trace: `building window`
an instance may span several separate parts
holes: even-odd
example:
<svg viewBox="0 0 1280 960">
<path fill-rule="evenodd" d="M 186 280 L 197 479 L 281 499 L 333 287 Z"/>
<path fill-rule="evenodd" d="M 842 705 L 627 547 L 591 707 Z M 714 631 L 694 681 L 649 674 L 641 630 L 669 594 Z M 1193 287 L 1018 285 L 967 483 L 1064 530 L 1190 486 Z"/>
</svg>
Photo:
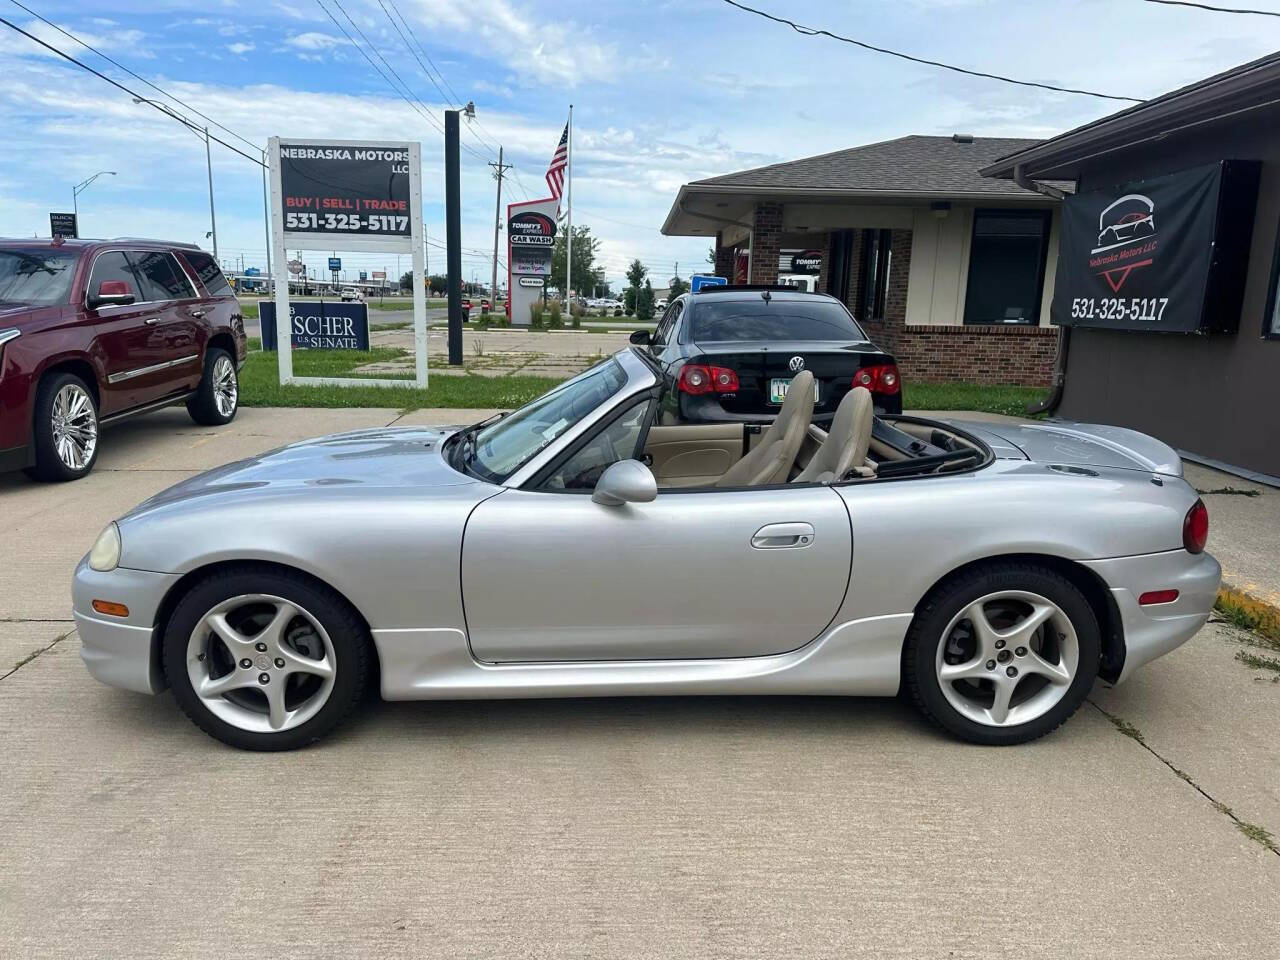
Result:
<svg viewBox="0 0 1280 960">
<path fill-rule="evenodd" d="M 884 318 L 891 261 L 891 231 L 886 229 L 864 231 L 861 262 L 859 268 L 855 315 L 859 321 L 876 321 Z"/>
<path fill-rule="evenodd" d="M 975 210 L 964 317 L 964 324 L 1009 324 L 1038 325 L 1041 297 L 1051 220 L 1051 210 Z"/>
</svg>

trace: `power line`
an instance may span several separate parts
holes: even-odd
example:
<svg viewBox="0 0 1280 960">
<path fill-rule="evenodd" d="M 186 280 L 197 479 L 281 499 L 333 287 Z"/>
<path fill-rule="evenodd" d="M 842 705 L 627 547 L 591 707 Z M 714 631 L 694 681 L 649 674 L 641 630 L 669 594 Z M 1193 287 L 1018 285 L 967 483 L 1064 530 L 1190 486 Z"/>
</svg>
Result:
<svg viewBox="0 0 1280 960">
<path fill-rule="evenodd" d="M 17 0 L 10 0 L 13 4 L 70 39 L 74 41 L 137 80 L 205 120 L 210 124 L 237 138 L 242 142 L 256 149 L 260 149 L 256 143 L 203 113 L 194 107 L 138 74 L 129 68 L 33 10 Z"/>
<path fill-rule="evenodd" d="M 1016 79 L 1001 75 L 965 68 L 904 53 L 833 33 L 828 30 L 804 26 L 786 18 L 774 15 L 733 0 L 722 0 L 727 4 L 743 11 L 789 27 L 796 32 L 806 36 L 823 36 L 868 50 L 919 64 L 932 66 L 966 75 L 995 80 L 1012 84 L 1111 100 L 1140 103 L 1145 101 L 1137 98 L 1107 94 L 1077 88 L 1069 88 L 1043 83 Z"/>
<path fill-rule="evenodd" d="M 1228 8 L 1184 0 L 1145 0 L 1145 2 L 1158 3 L 1173 6 L 1180 6 L 1194 8 L 1214 12 L 1236 14 L 1257 15 L 1275 17 L 1280 17 L 1280 12 L 1262 10 L 1246 8 Z"/>
<path fill-rule="evenodd" d="M 148 100 L 130 88 L 21 28 L 5 18 L 0 18 L 0 23 L 19 33 L 60 57 L 103 80 L 142 102 L 147 103 L 160 112 L 170 116 L 181 116 L 175 113 L 170 113 L 162 106 Z M 205 131 L 210 140 L 214 141 L 259 166 L 264 166 L 260 158 L 251 156 L 233 145 Z M 191 127 L 197 127 L 192 122 Z M 187 123 L 186 118 L 181 118 Z"/>
</svg>

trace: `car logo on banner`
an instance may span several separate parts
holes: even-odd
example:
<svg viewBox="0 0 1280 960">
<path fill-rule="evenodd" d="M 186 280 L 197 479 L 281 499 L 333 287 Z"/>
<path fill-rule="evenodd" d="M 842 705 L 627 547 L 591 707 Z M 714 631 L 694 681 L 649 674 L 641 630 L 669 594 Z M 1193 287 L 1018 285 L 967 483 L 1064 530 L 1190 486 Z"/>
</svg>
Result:
<svg viewBox="0 0 1280 960">
<path fill-rule="evenodd" d="M 805 364 L 804 358 L 800 356 L 793 356 L 789 362 L 789 367 L 792 372 L 799 372 L 804 368 Z"/>
<path fill-rule="evenodd" d="M 1104 278 L 1113 292 L 1118 292 L 1133 270 L 1152 265 L 1154 257 L 1119 265 L 1112 265 L 1127 258 L 1125 253 L 1113 254 L 1108 252 L 1130 247 L 1135 244 L 1144 244 L 1139 253 L 1154 251 L 1155 243 L 1146 244 L 1155 236 L 1154 203 L 1147 195 L 1133 193 L 1121 196 L 1102 210 L 1099 216 L 1097 244 L 1090 252 L 1091 266 L 1107 264 L 1106 268 L 1096 274 Z M 1100 254 L 1110 254 L 1099 258 Z"/>
</svg>

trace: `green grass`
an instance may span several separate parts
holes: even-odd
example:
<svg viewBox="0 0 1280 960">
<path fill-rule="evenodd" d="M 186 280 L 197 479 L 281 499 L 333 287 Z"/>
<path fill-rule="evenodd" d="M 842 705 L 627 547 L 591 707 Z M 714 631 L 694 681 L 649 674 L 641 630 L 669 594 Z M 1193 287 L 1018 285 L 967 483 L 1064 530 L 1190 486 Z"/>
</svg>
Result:
<svg viewBox="0 0 1280 960">
<path fill-rule="evenodd" d="M 298 385 L 281 386 L 278 381 L 276 352 L 258 351 L 251 353 L 240 373 L 240 403 L 245 406 L 315 407 L 330 408 L 357 407 L 381 407 L 409 410 L 427 407 L 450 408 L 515 408 L 544 393 L 561 381 L 554 378 L 519 376 L 493 378 L 478 376 L 431 376 L 428 389 L 368 386 L 345 387 Z M 376 348 L 369 351 L 331 351 L 297 350 L 293 353 L 295 376 L 352 376 L 351 369 L 360 364 L 408 356 L 407 352 L 396 348 Z"/>
<path fill-rule="evenodd" d="M 925 411 L 934 410 L 978 411 L 988 413 L 1026 416 L 1026 406 L 1046 398 L 1048 389 L 1016 386 L 992 386 L 969 383 L 923 383 L 911 381 L 904 384 L 904 409 Z"/>
</svg>

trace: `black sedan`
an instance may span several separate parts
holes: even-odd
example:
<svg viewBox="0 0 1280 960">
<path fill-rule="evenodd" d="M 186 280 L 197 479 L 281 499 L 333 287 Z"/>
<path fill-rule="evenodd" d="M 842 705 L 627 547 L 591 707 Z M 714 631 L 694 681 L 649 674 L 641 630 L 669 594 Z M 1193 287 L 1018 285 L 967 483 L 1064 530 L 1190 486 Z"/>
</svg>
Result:
<svg viewBox="0 0 1280 960">
<path fill-rule="evenodd" d="M 680 296 L 666 310 L 653 334 L 640 330 L 630 336 L 633 343 L 646 344 L 667 377 L 663 415 L 665 422 L 747 423 L 771 420 L 781 407 L 793 377 L 804 369 L 815 377 L 814 422 L 829 423 L 843 396 L 858 385 L 871 391 L 878 413 L 901 413 L 903 392 L 895 358 L 871 343 L 842 302 L 829 295 L 802 292 L 789 287 L 759 286 L 716 286 Z"/>
</svg>

